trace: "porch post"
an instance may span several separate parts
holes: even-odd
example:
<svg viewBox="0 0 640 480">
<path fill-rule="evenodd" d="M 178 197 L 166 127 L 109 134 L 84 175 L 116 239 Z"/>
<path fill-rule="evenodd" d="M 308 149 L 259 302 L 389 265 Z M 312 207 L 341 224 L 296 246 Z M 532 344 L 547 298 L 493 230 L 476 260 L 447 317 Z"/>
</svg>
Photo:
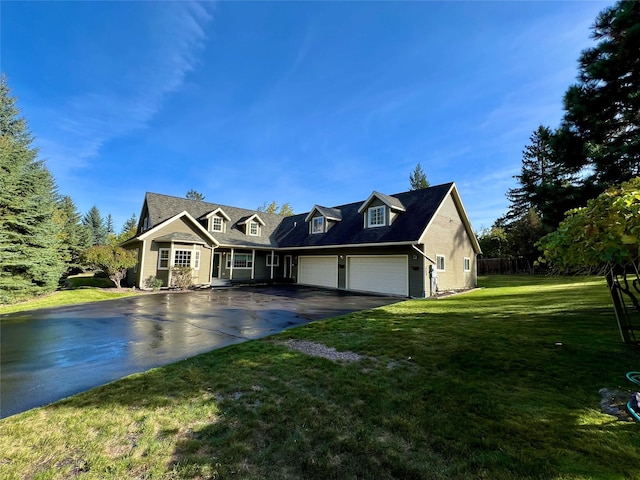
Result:
<svg viewBox="0 0 640 480">
<path fill-rule="evenodd" d="M 255 254 L 256 250 L 254 248 L 252 251 L 252 259 L 251 276 L 251 280 L 254 280 L 255 272 Z"/>
<path fill-rule="evenodd" d="M 230 269 L 229 280 L 232 280 L 233 278 L 234 257 L 234 248 L 231 248 L 230 255 Z"/>
<path fill-rule="evenodd" d="M 274 252 L 272 249 L 271 254 L 271 266 L 270 277 L 272 281 L 274 277 Z"/>
</svg>

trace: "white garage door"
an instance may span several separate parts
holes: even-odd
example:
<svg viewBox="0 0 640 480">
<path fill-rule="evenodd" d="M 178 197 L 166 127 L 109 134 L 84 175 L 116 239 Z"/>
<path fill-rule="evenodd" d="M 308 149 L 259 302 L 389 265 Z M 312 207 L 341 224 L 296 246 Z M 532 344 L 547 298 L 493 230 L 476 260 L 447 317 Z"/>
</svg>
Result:
<svg viewBox="0 0 640 480">
<path fill-rule="evenodd" d="M 353 256 L 347 258 L 347 289 L 354 290 L 408 296 L 408 257 L 404 256 Z"/>
<path fill-rule="evenodd" d="M 308 285 L 321 286 L 333 288 L 337 288 L 338 284 L 338 265 L 337 256 L 300 256 L 298 266 L 299 271 L 298 278 L 298 283 Z"/>
</svg>

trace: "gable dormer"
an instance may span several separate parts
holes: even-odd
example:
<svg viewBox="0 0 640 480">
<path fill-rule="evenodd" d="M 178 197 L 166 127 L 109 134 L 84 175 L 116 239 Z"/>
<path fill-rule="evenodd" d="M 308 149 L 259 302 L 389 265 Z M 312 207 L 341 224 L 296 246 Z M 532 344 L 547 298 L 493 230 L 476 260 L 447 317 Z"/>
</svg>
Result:
<svg viewBox="0 0 640 480">
<path fill-rule="evenodd" d="M 245 235 L 256 236 L 261 236 L 261 229 L 265 226 L 265 222 L 257 215 L 259 214 L 254 214 L 250 216 L 243 219 L 236 224 L 244 230 Z"/>
<path fill-rule="evenodd" d="M 218 232 L 222 233 L 226 232 L 228 223 L 230 222 L 230 218 L 221 208 L 217 208 L 204 216 L 205 221 L 207 230 L 214 232 Z"/>
<path fill-rule="evenodd" d="M 358 210 L 358 214 L 363 214 L 364 228 L 370 228 L 384 227 L 391 225 L 398 214 L 406 211 L 405 207 L 397 198 L 374 191 L 363 203 Z"/>
<path fill-rule="evenodd" d="M 329 208 L 315 205 L 305 219 L 305 222 L 309 223 L 309 234 L 319 234 L 327 232 L 334 224 L 342 220 L 342 214 L 340 210 L 333 208 Z"/>
</svg>

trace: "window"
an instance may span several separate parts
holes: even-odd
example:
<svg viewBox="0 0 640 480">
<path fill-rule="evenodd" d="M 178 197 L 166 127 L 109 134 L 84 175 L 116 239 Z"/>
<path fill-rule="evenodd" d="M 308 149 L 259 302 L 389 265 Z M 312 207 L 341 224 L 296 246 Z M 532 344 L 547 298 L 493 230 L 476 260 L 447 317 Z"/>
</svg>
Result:
<svg viewBox="0 0 640 480">
<path fill-rule="evenodd" d="M 251 221 L 249 225 L 249 234 L 253 236 L 259 236 L 260 234 L 259 223 L 254 221 Z"/>
<path fill-rule="evenodd" d="M 195 269 L 199 269 L 200 267 L 200 250 L 194 250 L 194 259 L 193 268 Z"/>
<path fill-rule="evenodd" d="M 316 217 L 312 218 L 312 228 L 311 233 L 313 234 L 320 233 L 324 233 L 324 217 Z"/>
<path fill-rule="evenodd" d="M 436 255 L 436 269 L 439 271 L 445 271 L 445 257 L 441 255 Z"/>
<path fill-rule="evenodd" d="M 278 265 L 279 267 L 279 257 L 278 255 L 274 255 L 273 258 L 273 266 L 277 267 Z M 269 253 L 267 256 L 266 264 L 268 267 L 272 266 L 271 261 L 272 261 L 272 257 Z"/>
<path fill-rule="evenodd" d="M 222 218 L 217 216 L 213 216 L 211 219 L 211 227 L 212 231 L 223 232 L 223 220 Z"/>
<path fill-rule="evenodd" d="M 192 250 L 176 250 L 174 254 L 174 266 L 178 266 L 191 267 L 191 258 Z"/>
<path fill-rule="evenodd" d="M 376 207 L 372 207 L 368 209 L 368 227 L 376 227 L 385 225 L 385 206 L 378 206 Z"/>
<path fill-rule="evenodd" d="M 253 262 L 252 254 L 244 253 L 236 253 L 233 255 L 234 261 L 233 268 L 242 269 L 251 269 Z M 231 254 L 228 254 L 227 259 L 227 269 L 231 269 Z"/>
<path fill-rule="evenodd" d="M 466 257 L 464 259 L 464 270 L 465 272 L 469 272 L 471 269 L 471 263 L 470 258 Z"/>
<path fill-rule="evenodd" d="M 169 255 L 170 251 L 169 249 L 161 248 L 160 250 L 159 248 L 158 265 L 158 269 L 161 270 L 165 270 L 169 268 Z"/>
</svg>

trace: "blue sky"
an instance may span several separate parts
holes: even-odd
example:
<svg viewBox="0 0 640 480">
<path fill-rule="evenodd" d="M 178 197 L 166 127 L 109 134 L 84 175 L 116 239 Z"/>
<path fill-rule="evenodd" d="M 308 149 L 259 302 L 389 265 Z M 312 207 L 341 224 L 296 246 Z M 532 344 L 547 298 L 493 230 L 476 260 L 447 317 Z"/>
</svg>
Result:
<svg viewBox="0 0 640 480">
<path fill-rule="evenodd" d="M 268 201 L 289 202 L 297 214 L 308 211 L 316 204 L 332 206 L 366 199 L 373 190 L 391 194 L 409 190 L 409 173 L 420 162 L 431 185 L 456 181 L 474 229 L 487 228 L 507 210 L 506 190 L 515 185 L 512 177 L 520 171 L 522 150 L 539 124 L 557 127 L 562 115 L 562 95 L 576 77 L 578 53 L 594 44 L 589 32 L 597 13 L 614 2 L 354 2 L 24 2 L 1 1 L 1 67 L 62 194 L 70 195 L 83 215 L 95 204 L 103 215 L 112 214 L 117 231 L 132 213 L 139 215 L 145 191 L 183 196 L 192 188 L 204 194 L 207 201 L 253 209 Z"/>
</svg>

